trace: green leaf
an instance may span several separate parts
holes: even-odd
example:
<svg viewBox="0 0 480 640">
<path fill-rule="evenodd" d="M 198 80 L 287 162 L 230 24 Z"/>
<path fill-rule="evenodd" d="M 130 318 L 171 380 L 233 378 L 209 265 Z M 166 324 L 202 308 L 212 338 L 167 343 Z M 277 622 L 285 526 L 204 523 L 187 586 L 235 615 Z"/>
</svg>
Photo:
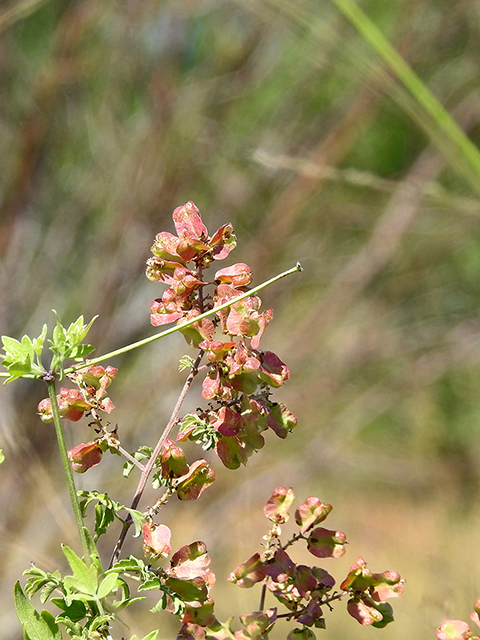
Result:
<svg viewBox="0 0 480 640">
<path fill-rule="evenodd" d="M 41 589 L 46 585 L 50 584 L 49 578 L 32 578 L 26 581 L 25 588 L 25 593 L 31 598 Z"/>
<path fill-rule="evenodd" d="M 77 320 L 71 323 L 66 331 L 68 337 L 71 344 L 77 343 L 81 341 L 81 333 L 84 327 L 84 318 L 82 314 Z"/>
<path fill-rule="evenodd" d="M 40 599 L 42 603 L 45 603 L 52 591 L 60 586 L 61 577 L 60 572 L 56 571 L 52 574 L 44 571 L 34 566 L 24 571 L 24 575 L 30 576 L 27 580 L 25 586 L 25 592 L 30 598 L 41 589 L 42 591 Z"/>
<path fill-rule="evenodd" d="M 40 614 L 42 619 L 46 622 L 52 634 L 52 637 L 56 640 L 62 640 L 60 629 L 56 623 L 55 618 L 50 612 L 46 610 L 42 610 Z"/>
<path fill-rule="evenodd" d="M 149 610 L 153 613 L 157 613 L 163 610 L 165 610 L 168 605 L 167 599 L 165 594 L 163 594 L 162 598 Z"/>
<path fill-rule="evenodd" d="M 157 613 L 161 611 L 166 609 L 168 605 L 168 610 L 179 616 L 183 614 L 185 610 L 185 604 L 182 599 L 174 594 L 170 594 L 171 601 L 167 600 L 166 594 L 163 594 L 163 596 L 150 611 L 153 613 Z"/>
<path fill-rule="evenodd" d="M 4 462 L 5 458 L 5 456 L 3 452 L 3 449 L 0 449 L 0 464 Z"/>
<path fill-rule="evenodd" d="M 85 527 L 83 527 L 84 536 L 86 541 L 89 552 L 90 557 L 93 563 L 97 570 L 98 575 L 99 574 L 103 573 L 103 570 L 98 550 L 89 530 Z"/>
<path fill-rule="evenodd" d="M 40 596 L 40 600 L 42 604 L 45 604 L 48 600 L 53 592 L 57 589 L 58 585 L 58 583 L 54 581 L 51 581 L 45 585 L 41 592 Z"/>
<path fill-rule="evenodd" d="M 27 336 L 23 336 L 21 342 L 8 336 L 2 336 L 2 340 L 6 355 L 3 356 L 3 366 L 8 369 L 10 376 L 5 382 L 5 384 L 26 374 L 40 374 L 44 371 L 40 361 L 40 357 L 46 332 L 46 326 L 45 324 L 41 335 L 33 341 Z M 36 356 L 38 364 L 34 361 Z"/>
<path fill-rule="evenodd" d="M 52 337 L 54 341 L 50 341 L 51 345 L 51 351 L 59 355 L 64 353 L 67 342 L 67 335 L 65 329 L 61 323 L 60 318 L 55 310 L 54 311 L 56 318 L 56 325 L 54 328 Z"/>
<path fill-rule="evenodd" d="M 208 593 L 205 581 L 201 578 L 194 578 L 187 580 L 169 576 L 166 580 L 166 583 L 170 589 L 176 593 L 184 602 L 204 602 L 207 597 Z"/>
<path fill-rule="evenodd" d="M 194 365 L 194 360 L 191 356 L 187 355 L 184 355 L 179 361 L 179 370 L 180 372 L 185 370 L 186 369 L 192 369 Z"/>
<path fill-rule="evenodd" d="M 66 329 L 62 325 L 58 314 L 54 311 L 57 321 L 56 325 L 53 331 L 53 340 L 49 341 L 50 345 L 50 349 L 54 356 L 52 360 L 52 370 L 60 372 L 62 379 L 63 375 L 63 363 L 66 358 L 70 358 L 77 361 L 82 360 L 85 356 L 93 351 L 94 347 L 90 345 L 80 345 L 81 341 L 84 339 L 97 316 L 92 319 L 88 325 L 85 325 L 83 316 L 81 316 Z"/>
<path fill-rule="evenodd" d="M 64 582 L 66 586 L 71 587 L 91 596 L 95 596 L 97 591 L 98 583 L 97 571 L 95 566 L 87 566 L 68 546 L 62 545 L 62 549 L 69 563 L 74 575 L 65 577 Z"/>
<path fill-rule="evenodd" d="M 117 575 L 111 573 L 106 576 L 102 581 L 99 586 L 97 594 L 98 598 L 103 598 L 116 591 L 119 587 L 119 583 Z"/>
<path fill-rule="evenodd" d="M 113 508 L 106 507 L 105 505 L 100 503 L 95 506 L 95 536 L 97 540 L 102 535 L 106 533 L 109 525 L 115 520 L 115 512 Z"/>
<path fill-rule="evenodd" d="M 78 344 L 85 338 L 94 322 L 98 317 L 96 314 L 87 325 L 84 324 L 84 320 L 83 315 L 79 317 L 76 322 L 71 324 L 67 331 L 67 333 L 72 342 L 71 344 Z"/>
<path fill-rule="evenodd" d="M 155 590 L 159 589 L 162 585 L 161 581 L 157 576 L 146 581 L 138 587 L 138 590 Z"/>
<path fill-rule="evenodd" d="M 156 640 L 159 632 L 159 630 L 158 629 L 151 632 L 145 636 L 144 637 L 142 640 Z M 131 639 L 133 640 L 133 638 Z"/>
<path fill-rule="evenodd" d="M 82 628 L 79 624 L 74 622 L 69 618 L 63 615 L 59 615 L 57 618 L 57 622 L 62 624 L 69 630 L 70 636 L 74 638 L 77 637 L 81 637 L 82 632 Z"/>
<path fill-rule="evenodd" d="M 26 348 L 24 344 L 13 338 L 8 336 L 2 336 L 2 342 L 4 346 L 4 349 L 7 355 L 3 357 L 9 357 L 13 359 L 18 359 L 22 360 L 26 358 L 30 353 L 30 349 Z"/>
<path fill-rule="evenodd" d="M 86 343 L 85 345 L 78 345 L 70 349 L 66 352 L 66 356 L 77 361 L 81 360 L 87 355 L 94 351 L 95 347 Z"/>
<path fill-rule="evenodd" d="M 129 557 L 118 561 L 107 573 L 114 572 L 118 573 L 122 571 L 124 572 L 133 571 L 138 571 L 142 574 L 146 569 L 146 565 L 144 561 L 135 557 L 130 555 Z"/>
<path fill-rule="evenodd" d="M 8 370 L 11 377 L 7 381 L 8 383 L 11 379 L 15 379 L 24 375 L 32 373 L 32 363 L 30 357 L 28 357 L 23 361 L 16 361 L 6 364 L 4 361 L 4 365 Z"/>
<path fill-rule="evenodd" d="M 49 612 L 45 611 L 39 614 L 27 599 L 22 590 L 18 580 L 14 588 L 14 599 L 17 616 L 22 625 L 25 635 L 30 640 L 62 640 L 60 630 L 53 617 Z"/>
<path fill-rule="evenodd" d="M 33 349 L 35 352 L 37 356 L 39 362 L 40 364 L 40 360 L 47 331 L 47 326 L 48 325 L 44 324 L 42 330 L 42 331 L 38 338 L 34 339 L 33 342 Z"/>
<path fill-rule="evenodd" d="M 89 627 L 89 631 L 93 631 L 97 629 L 102 625 L 112 620 L 112 616 L 110 615 L 103 615 L 101 616 L 97 616 L 90 622 Z"/>
<path fill-rule="evenodd" d="M 118 601 L 113 601 L 113 607 L 117 610 L 115 611 L 120 611 L 127 607 L 136 602 L 141 601 L 147 599 L 144 597 L 137 597 L 133 598 L 128 598 L 124 600 Z"/>
<path fill-rule="evenodd" d="M 132 453 L 132 455 L 136 460 L 141 461 L 146 460 L 144 459 L 150 458 L 153 452 L 153 448 L 142 445 L 136 452 Z M 123 476 L 128 477 L 131 471 L 135 465 L 132 462 L 128 461 L 123 465 Z"/>
<path fill-rule="evenodd" d="M 133 523 L 135 528 L 135 532 L 133 536 L 134 538 L 139 537 L 142 531 L 142 526 L 145 518 L 142 513 L 136 510 L 128 508 L 124 509 L 131 515 Z"/>
</svg>

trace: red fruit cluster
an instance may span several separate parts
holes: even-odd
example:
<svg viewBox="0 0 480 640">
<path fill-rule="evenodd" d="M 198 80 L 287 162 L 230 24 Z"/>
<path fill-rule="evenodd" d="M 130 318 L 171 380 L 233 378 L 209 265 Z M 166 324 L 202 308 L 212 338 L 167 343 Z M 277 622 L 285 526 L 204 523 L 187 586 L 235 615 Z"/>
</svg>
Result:
<svg viewBox="0 0 480 640">
<path fill-rule="evenodd" d="M 273 317 L 272 309 L 260 313 L 261 300 L 253 294 L 219 311 L 213 320 L 206 318 L 182 330 L 188 342 L 204 351 L 209 361 L 208 372 L 202 387 L 202 397 L 216 403 L 200 416 L 211 435 L 212 445 L 225 466 L 234 469 L 245 463 L 250 455 L 264 445 L 263 431 L 270 428 L 282 439 L 296 426 L 296 417 L 282 404 L 270 400 L 270 389 L 284 385 L 290 374 L 288 367 L 273 353 L 260 351 L 260 340 L 266 327 Z M 170 287 L 151 305 L 151 323 L 156 326 L 175 321 L 182 324 L 247 292 L 252 279 L 249 266 L 241 262 L 219 270 L 214 274 L 213 282 L 207 282 L 204 273 L 213 261 L 227 257 L 236 244 L 232 226 L 228 224 L 223 226 L 210 237 L 197 208 L 191 201 L 173 211 L 173 220 L 178 236 L 164 232 L 157 235 L 152 250 L 155 256 L 147 261 L 147 277 L 153 281 L 166 283 Z M 188 439 L 198 440 L 198 421 L 184 420 L 178 439 L 183 442 Z M 209 295 L 205 292 L 209 284 L 213 289 Z"/>
<path fill-rule="evenodd" d="M 403 592 L 404 582 L 398 573 L 390 570 L 380 573 L 374 573 L 369 570 L 363 558 L 359 557 L 350 569 L 347 577 L 339 587 L 343 590 L 349 592 L 352 596 L 347 605 L 348 612 L 363 625 L 373 625 L 381 628 L 393 619 L 393 609 L 386 601 L 391 598 L 400 596 Z"/>
<path fill-rule="evenodd" d="M 77 384 L 78 389 L 61 388 L 59 393 L 56 397 L 59 409 L 60 416 L 74 422 L 80 420 L 85 412 L 100 410 L 109 413 L 115 408 L 107 393 L 107 389 L 116 376 L 118 370 L 110 366 L 105 367 L 92 365 L 68 375 L 71 380 Z M 102 456 L 108 445 L 104 438 L 80 444 L 68 451 L 68 458 L 72 464 L 72 469 L 78 473 L 83 473 L 92 467 L 100 463 Z M 45 422 L 53 421 L 52 401 L 48 398 L 42 400 L 37 407 L 41 419 Z"/>
<path fill-rule="evenodd" d="M 175 612 L 172 596 L 180 598 L 184 605 L 181 617 L 183 625 L 179 637 L 193 629 L 200 630 L 205 637 L 205 628 L 215 623 L 214 602 L 210 596 L 210 591 L 215 582 L 215 574 L 209 570 L 210 560 L 204 542 L 196 541 L 179 549 L 171 558 L 169 565 L 166 569 L 157 569 L 157 574 L 161 588 L 166 590 L 167 600 L 166 611 Z M 165 525 L 148 522 L 142 526 L 144 545 L 144 551 L 147 558 L 153 562 L 162 557 L 168 557 L 171 553 L 170 539 L 171 535 L 169 528 Z"/>
<path fill-rule="evenodd" d="M 107 393 L 107 389 L 117 374 L 117 369 L 110 366 L 105 367 L 92 365 L 67 376 L 78 385 L 78 389 L 71 389 L 61 388 L 57 400 L 61 417 L 67 418 L 71 421 L 78 421 L 88 411 L 92 409 L 100 410 L 110 413 L 115 408 Z M 41 401 L 38 406 L 38 412 L 43 422 L 53 422 L 53 417 L 51 401 L 47 398 Z"/>
<path fill-rule="evenodd" d="M 278 486 L 265 505 L 264 513 L 274 524 L 272 532 L 263 538 L 269 541 L 267 551 L 255 554 L 230 574 L 229 581 L 247 589 L 260 582 L 266 583 L 267 589 L 292 613 L 287 617 L 304 626 L 303 630 L 295 628 L 293 637 L 309 639 L 312 635 L 305 628 L 310 627 L 325 628 L 322 609 L 333 601 L 349 593 L 350 599 L 347 604 L 347 611 L 363 625 L 384 626 L 393 619 L 392 610 L 385 600 L 401 595 L 404 582 L 396 572 L 371 573 L 362 557 L 352 566 L 347 577 L 340 586 L 340 593 L 332 592 L 335 582 L 334 578 L 323 568 L 295 563 L 286 551 L 287 547 L 300 540 L 305 540 L 310 553 L 318 558 L 339 558 L 345 554 L 346 535 L 341 531 L 329 530 L 318 526 L 331 513 L 332 507 L 313 496 L 308 498 L 295 510 L 295 520 L 300 529 L 287 544 L 282 545 L 280 541 L 280 526 L 288 520 L 290 507 L 294 499 L 293 490 Z"/>
<path fill-rule="evenodd" d="M 206 311 L 203 301 L 196 293 L 204 284 L 201 275 L 203 271 L 212 261 L 224 259 L 236 245 L 232 224 L 225 224 L 210 237 L 197 208 L 191 201 L 173 211 L 173 220 L 178 236 L 165 232 L 158 233 L 151 249 L 154 256 L 147 261 L 146 275 L 151 281 L 167 283 L 169 286 L 161 298 L 155 300 L 151 306 L 151 322 L 155 327 L 182 319 L 189 319 Z M 206 333 L 203 337 L 208 338 L 213 330 L 212 322 L 202 323 Z M 200 325 L 197 329 L 201 333 L 203 329 Z"/>
</svg>

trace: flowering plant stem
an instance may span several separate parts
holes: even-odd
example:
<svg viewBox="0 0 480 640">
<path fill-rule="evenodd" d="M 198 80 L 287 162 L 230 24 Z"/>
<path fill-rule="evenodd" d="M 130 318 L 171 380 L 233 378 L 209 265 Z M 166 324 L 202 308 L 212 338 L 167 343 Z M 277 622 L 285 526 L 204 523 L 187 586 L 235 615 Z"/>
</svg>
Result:
<svg viewBox="0 0 480 640">
<path fill-rule="evenodd" d="M 404 580 L 395 572 L 373 573 L 360 556 L 340 586 L 341 593 L 331 592 L 336 580 L 323 568 L 296 564 L 285 550 L 302 539 L 312 555 L 321 558 L 340 558 L 345 552 L 346 537 L 343 532 L 319 527 L 333 507 L 310 495 L 295 511 L 295 522 L 301 529 L 282 545 L 281 526 L 288 520 L 294 492 L 278 486 L 264 505 L 264 514 L 272 525 L 263 539 L 264 552 L 255 554 L 232 572 L 227 580 L 246 588 L 263 582 L 259 610 L 238 617 L 245 631 L 232 631 L 231 618 L 224 624 L 217 620 L 210 591 L 215 581 L 205 543 L 198 540 L 172 551 L 170 527 L 153 519 L 174 493 L 179 500 L 197 500 L 217 476 L 209 461 L 201 458 L 189 464 L 180 443 L 190 440 L 215 453 L 226 468 L 234 470 L 247 463 L 248 458 L 266 444 L 263 432 L 269 430 L 283 440 L 295 427 L 298 419 L 283 403 L 274 401 L 270 394 L 288 380 L 291 371 L 275 353 L 260 348 L 260 340 L 273 315 L 273 308 L 260 312 L 261 300 L 254 294 L 289 274 L 302 270 L 300 264 L 249 290 L 252 277 L 248 264 L 237 263 L 217 271 L 207 282 L 202 272 L 215 261 L 225 259 L 236 245 L 232 224 L 224 224 L 210 237 L 195 203 L 189 201 L 172 212 L 177 237 L 166 231 L 156 235 L 145 273 L 150 280 L 169 286 L 149 307 L 152 326 L 177 322 L 176 326 L 92 360 L 85 359 L 94 346 L 82 343 L 93 321 L 86 325 L 82 316 L 65 328 L 58 318 L 48 345 L 53 356 L 49 373 L 43 369 L 41 356 L 48 329 L 46 324 L 38 338 L 2 336 L 8 382 L 27 375 L 45 381 L 49 395 L 37 405 L 42 422 L 53 422 L 85 560 L 66 545 L 61 546 L 72 573 L 62 577 L 59 570 L 49 573 L 33 565 L 23 573 L 28 576 L 23 590 L 18 581 L 15 587 L 15 607 L 26 637 L 35 640 L 62 640 L 62 626 L 72 639 L 112 640 L 112 625 L 121 623 L 118 612 L 144 597 L 131 594 L 130 583 L 134 580 L 137 592 L 157 591 L 159 598 L 151 612 L 169 611 L 182 620 L 178 640 L 236 639 L 267 638 L 278 618 L 302 625 L 291 630 L 286 640 L 315 640 L 311 627 L 323 628 L 322 607 L 348 594 L 347 611 L 363 625 L 384 626 L 393 620 L 392 607 L 384 600 L 401 594 Z M 107 391 L 118 372 L 114 366 L 96 366 L 101 362 L 181 330 L 197 357 L 183 356 L 179 370 L 190 369 L 166 425 L 159 430 L 155 447 L 140 445 L 132 455 L 120 445 L 118 424 L 109 431 L 110 422 L 104 423 L 101 412 L 109 414 L 115 407 Z M 72 471 L 82 473 L 100 463 L 105 452 L 126 456 L 125 476 L 136 466 L 140 476 L 129 508 L 100 491 L 81 491 L 79 503 Z M 76 422 L 86 415 L 96 436 L 67 451 L 61 420 Z M 118 519 L 121 524 L 108 569 L 104 571 L 94 543 Z M 209 404 L 183 416 L 184 399 L 199 372 L 203 374 L 202 396 Z M 143 533 L 143 559 L 132 554 L 121 558 L 130 525 L 135 524 L 136 537 Z M 151 477 L 154 489 L 163 488 L 144 512 L 137 510 Z M 39 592 L 42 605 L 48 599 L 61 611 L 56 616 L 47 609 L 38 611 L 28 600 Z M 96 505 L 92 533 L 84 527 L 82 517 L 90 504 Z M 264 609 L 269 592 L 289 611 L 278 616 L 276 606 Z M 66 375 L 77 389 L 61 388 L 57 396 L 56 380 Z M 170 557 L 170 561 L 154 569 L 156 561 Z M 159 629 L 145 636 L 144 640 L 156 639 Z M 64 363 L 70 360 L 79 363 L 65 370 Z M 214 287 L 207 295 L 202 288 Z M 172 432 L 179 428 L 175 443 Z"/>
<path fill-rule="evenodd" d="M 198 371 L 199 365 L 204 354 L 204 350 L 200 350 L 193 366 L 184 384 L 171 416 L 165 428 L 160 437 L 150 458 L 143 468 L 138 485 L 131 504 L 131 509 L 136 509 L 140 500 L 149 477 L 154 467 L 156 459 L 161 452 L 165 442 L 178 419 L 180 410 L 186 395 Z M 128 530 L 132 523 L 132 519 L 129 514 L 125 521 L 118 539 L 113 551 L 109 566 L 110 569 L 118 559 L 120 555 Z"/>
<path fill-rule="evenodd" d="M 89 549 L 83 525 L 83 521 L 72 470 L 70 462 L 68 458 L 66 443 L 57 400 L 55 380 L 50 374 L 46 380 L 48 392 L 52 407 L 53 420 L 58 444 L 71 502 L 86 563 L 90 563 Z"/>
<path fill-rule="evenodd" d="M 199 315 L 181 324 L 172 327 L 166 330 L 125 346 L 93 359 L 88 360 L 88 365 L 95 365 L 122 354 L 153 342 L 199 322 L 204 319 L 217 313 L 221 310 L 231 306 L 236 303 L 248 297 L 254 296 L 258 292 L 279 280 L 296 272 L 302 271 L 301 263 L 297 262 L 295 266 L 250 289 L 242 294 Z M 71 373 L 86 366 L 82 363 L 65 369 L 65 373 Z"/>
</svg>

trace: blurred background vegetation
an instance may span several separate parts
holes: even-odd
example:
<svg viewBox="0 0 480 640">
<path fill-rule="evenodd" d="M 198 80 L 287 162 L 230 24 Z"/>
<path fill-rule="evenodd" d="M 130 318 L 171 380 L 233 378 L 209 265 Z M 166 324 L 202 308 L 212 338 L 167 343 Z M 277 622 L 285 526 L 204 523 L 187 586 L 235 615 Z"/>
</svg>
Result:
<svg viewBox="0 0 480 640">
<path fill-rule="evenodd" d="M 99 314 L 90 336 L 99 354 L 150 334 L 149 303 L 164 290 L 144 278 L 144 267 L 155 233 L 172 229 L 171 210 L 190 199 L 197 204 L 211 233 L 227 220 L 234 224 L 239 246 L 228 262 L 248 262 L 254 271 L 256 284 L 300 260 L 305 270 L 263 292 L 264 308 L 275 307 L 275 317 L 261 345 L 278 353 L 291 368 L 292 378 L 277 394 L 299 418 L 299 425 L 285 444 L 270 433 L 266 447 L 237 473 L 216 467 L 217 481 L 196 504 L 170 502 L 162 518 L 174 531 L 174 547 L 202 538 L 211 551 L 218 584 L 213 594 L 220 619 L 257 608 L 259 594 L 224 583 L 229 572 L 256 550 L 266 524 L 260 508 L 277 485 L 293 486 L 299 500 L 311 494 L 335 505 L 328 524 L 346 532 L 350 542 L 346 558 L 324 564 L 340 580 L 359 554 L 376 570 L 396 569 L 408 580 L 404 596 L 394 604 L 397 621 L 383 631 L 361 628 L 338 604 L 320 638 L 430 639 L 445 617 L 467 618 L 480 591 L 480 501 L 479 297 L 480 293 L 480 157 L 474 145 L 480 142 L 480 4 L 479 0 L 360 0 L 364 14 L 350 14 L 347 0 L 17 0 L 0 5 L 0 334 L 37 335 L 55 307 L 67 324 L 82 313 L 87 319 Z M 36 417 L 36 404 L 46 394 L 39 383 L 21 381 L 0 389 L 0 438 L 7 459 L 0 469 L 0 636 L 5 640 L 20 640 L 21 633 L 13 611 L 12 586 L 32 560 L 49 571 L 58 566 L 60 541 L 76 546 L 76 533 L 62 481 L 53 429 Z M 111 390 L 123 445 L 132 450 L 155 439 L 170 414 L 184 374 L 177 373 L 179 357 L 189 351 L 182 337 L 175 336 L 111 362 L 121 370 Z M 80 488 L 105 488 L 117 500 L 129 502 L 136 479 L 122 480 L 119 459 L 110 458 L 78 480 Z M 162 639 L 173 638 L 178 625 L 166 615 L 136 615 L 133 606 L 116 637 L 144 634 L 160 625 Z M 69 447 L 91 438 L 85 422 L 68 425 Z M 408 73 L 382 39 L 382 33 L 417 75 Z M 127 551 L 138 550 L 139 542 L 131 539 Z M 198 388 L 187 406 L 199 404 Z M 273 638 L 286 637 L 285 626 Z"/>
</svg>

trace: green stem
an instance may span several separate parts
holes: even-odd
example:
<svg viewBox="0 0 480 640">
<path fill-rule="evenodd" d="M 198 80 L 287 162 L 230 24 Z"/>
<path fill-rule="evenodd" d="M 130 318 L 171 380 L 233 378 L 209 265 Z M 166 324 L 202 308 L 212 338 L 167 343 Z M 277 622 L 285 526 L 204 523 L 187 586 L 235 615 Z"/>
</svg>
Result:
<svg viewBox="0 0 480 640">
<path fill-rule="evenodd" d="M 232 299 L 222 304 L 217 306 L 202 314 L 180 325 L 176 325 L 167 330 L 161 332 L 149 337 L 123 347 L 98 357 L 65 369 L 65 374 L 74 372 L 87 366 L 94 365 L 137 348 L 148 344 L 179 331 L 216 313 L 220 310 L 228 307 L 245 298 L 253 295 L 281 279 L 296 272 L 302 271 L 301 265 L 298 261 L 295 266 L 288 270 L 279 274 L 255 287 Z M 25 374 L 20 377 L 41 379 L 41 375 L 33 374 Z M 0 372 L 0 377 L 9 377 L 9 373 Z"/>
<path fill-rule="evenodd" d="M 153 342 L 161 338 L 165 337 L 194 324 L 216 313 L 220 310 L 230 306 L 243 299 L 253 295 L 274 283 L 282 278 L 302 270 L 300 263 L 298 261 L 295 266 L 288 270 L 283 272 L 236 297 L 201 314 L 184 323 L 171 328 L 139 341 L 110 352 L 102 356 L 92 359 L 78 365 L 65 369 L 65 373 L 70 373 L 86 366 L 94 365 L 137 348 Z"/>
<path fill-rule="evenodd" d="M 73 510 L 81 542 L 86 562 L 89 563 L 90 558 L 88 545 L 83 526 L 83 521 L 72 471 L 68 457 L 64 434 L 56 394 L 56 388 L 53 376 L 49 376 L 46 382 L 51 403 L 54 424 L 61 457 Z"/>
</svg>

